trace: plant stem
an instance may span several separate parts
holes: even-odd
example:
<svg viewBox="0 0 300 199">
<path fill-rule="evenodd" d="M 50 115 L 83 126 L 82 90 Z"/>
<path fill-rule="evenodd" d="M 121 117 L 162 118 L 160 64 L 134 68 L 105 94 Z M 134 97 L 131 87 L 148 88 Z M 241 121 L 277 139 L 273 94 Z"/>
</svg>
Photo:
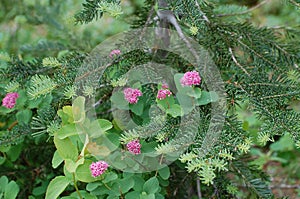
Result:
<svg viewBox="0 0 300 199">
<path fill-rule="evenodd" d="M 107 189 L 111 190 L 111 189 L 107 184 L 102 182 L 103 184 Z"/>
<path fill-rule="evenodd" d="M 73 178 L 74 186 L 78 195 L 80 199 L 84 199 L 83 198 L 80 192 L 79 191 L 78 186 L 77 188 L 77 184 L 75 178 L 75 173 L 72 174 Z"/>
<path fill-rule="evenodd" d="M 198 198 L 201 199 L 202 199 L 201 187 L 199 177 L 198 177 L 196 181 L 197 183 L 197 188 Z"/>
<path fill-rule="evenodd" d="M 160 158 L 160 161 L 159 163 L 161 166 L 162 162 L 164 155 L 162 154 Z M 156 170 L 155 177 L 158 175 L 158 170 Z"/>
<path fill-rule="evenodd" d="M 15 125 L 16 126 L 18 123 L 18 121 L 14 121 L 8 128 L 9 131 L 11 131 Z"/>
</svg>

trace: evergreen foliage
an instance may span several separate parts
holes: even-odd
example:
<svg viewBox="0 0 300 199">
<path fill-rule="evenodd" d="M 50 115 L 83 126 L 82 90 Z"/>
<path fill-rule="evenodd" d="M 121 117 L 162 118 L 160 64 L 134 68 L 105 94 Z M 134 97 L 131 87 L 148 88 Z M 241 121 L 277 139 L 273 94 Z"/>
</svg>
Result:
<svg viewBox="0 0 300 199">
<path fill-rule="evenodd" d="M 22 99 L 17 102 L 16 108 L 10 110 L 0 107 L 1 122 L 5 122 L 0 133 L 0 146 L 12 146 L 22 143 L 40 143 L 40 139 L 48 143 L 51 150 L 54 135 L 73 119 L 68 113 L 73 98 L 81 95 L 94 102 L 95 116 L 112 121 L 116 128 L 112 132 L 120 137 L 118 144 L 125 144 L 134 139 L 142 139 L 146 142 L 153 143 L 153 149 L 157 155 L 164 157 L 168 154 L 175 154 L 180 157 L 175 166 L 190 173 L 188 178 L 198 179 L 208 192 L 219 189 L 223 196 L 230 197 L 234 195 L 235 180 L 227 177 L 228 173 L 236 177 L 258 198 L 273 198 L 272 193 L 268 185 L 268 179 L 264 173 L 245 162 L 243 157 L 256 142 L 263 146 L 273 141 L 278 136 L 290 134 L 295 143 L 300 143 L 300 112 L 292 105 L 300 100 L 300 33 L 299 27 L 258 27 L 250 22 L 251 10 L 245 5 L 222 4 L 222 1 L 190 0 L 145 0 L 144 7 L 136 10 L 134 20 L 131 24 L 133 28 L 160 28 L 163 23 L 168 28 L 177 31 L 180 36 L 181 31 L 196 41 L 207 50 L 217 67 L 225 84 L 227 114 L 223 115 L 225 122 L 218 140 L 209 145 L 206 139 L 215 139 L 206 137 L 212 118 L 212 105 L 208 103 L 194 108 L 187 117 L 178 117 L 171 114 L 163 115 L 161 110 L 150 110 L 152 104 L 156 102 L 157 85 L 147 84 L 141 86 L 145 105 L 142 110 L 147 114 L 139 114 L 137 110 L 130 110 L 130 115 L 120 114 L 115 120 L 110 100 L 114 97 L 114 90 L 122 87 L 131 81 L 125 74 L 135 66 L 145 64 L 149 61 L 165 64 L 182 73 L 189 71 L 194 67 L 177 55 L 158 49 L 137 50 L 125 53 L 114 59 L 107 57 L 103 63 L 108 63 L 108 67 L 96 82 L 89 82 L 89 86 L 79 78 L 88 73 L 92 75 L 97 68 L 81 67 L 90 61 L 87 52 L 83 52 L 80 45 L 72 45 L 74 41 L 65 42 L 41 40 L 35 45 L 23 45 L 19 50 L 25 55 L 34 55 L 34 59 L 28 60 L 18 56 L 0 53 L 0 78 L 1 96 L 8 92 L 22 91 Z M 118 0 L 85 0 L 82 10 L 75 14 L 76 24 L 85 24 L 101 18 L 105 14 L 115 17 L 123 16 L 122 2 Z M 263 122 L 256 137 L 250 134 L 239 119 L 236 110 L 242 103 L 247 103 L 250 110 Z M 43 6 L 39 6 L 33 16 L 26 15 L 29 23 L 56 26 L 58 30 L 65 30 L 56 19 L 46 18 L 59 10 L 59 5 L 55 4 L 44 14 L 39 11 Z M 152 77 L 149 82 L 158 81 L 154 78 L 161 72 L 147 65 L 136 73 L 140 73 L 147 77 Z M 76 143 L 75 149 L 83 149 L 74 156 L 81 156 L 85 151 L 86 143 L 80 144 Z M 296 9 L 300 9 L 299 3 L 292 0 L 283 3 Z M 200 89 L 208 92 L 206 79 L 204 79 Z M 138 125 L 128 129 L 131 119 Z M 53 156 L 53 151 L 45 151 L 45 156 Z M 175 175 L 184 180 L 182 174 L 174 170 Z M 66 136 L 62 142 L 74 142 Z M 162 195 L 157 191 L 153 191 L 153 196 Z M 158 14 L 168 10 L 163 18 Z M 173 198 L 168 193 L 164 193 L 166 198 Z M 9 5 L 1 2 L 7 10 Z M 125 38 L 123 44 L 128 42 L 130 38 Z M 94 81 L 88 78 L 83 81 Z M 135 180 L 142 176 L 134 176 Z M 29 4 L 26 9 L 34 6 Z M 88 183 L 93 181 L 81 180 Z M 180 197 L 188 193 L 181 193 Z M 184 148 L 185 154 L 181 153 Z M 59 145 L 57 140 L 55 146 Z M 60 157 L 62 162 L 64 157 Z"/>
</svg>

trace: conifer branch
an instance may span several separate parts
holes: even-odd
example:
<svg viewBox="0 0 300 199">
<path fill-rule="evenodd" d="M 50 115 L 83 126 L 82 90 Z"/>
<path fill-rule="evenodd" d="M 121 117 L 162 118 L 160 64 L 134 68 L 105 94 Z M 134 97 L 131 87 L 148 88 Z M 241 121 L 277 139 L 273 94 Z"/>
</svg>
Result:
<svg viewBox="0 0 300 199">
<path fill-rule="evenodd" d="M 287 96 L 293 96 L 299 94 L 300 94 L 300 92 L 292 92 L 290 93 L 282 94 L 274 95 L 266 96 L 259 98 L 262 100 L 273 98 L 277 98 Z"/>
<path fill-rule="evenodd" d="M 195 0 L 195 4 L 203 18 L 207 23 L 211 23 L 210 22 L 208 18 L 202 10 L 197 0 Z"/>
<path fill-rule="evenodd" d="M 231 16 L 242 15 L 252 12 L 254 10 L 259 8 L 270 1 L 271 0 L 265 0 L 263 1 L 249 9 L 245 11 L 237 13 L 235 13 L 221 14 L 215 15 L 218 17 L 226 17 Z"/>
<path fill-rule="evenodd" d="M 300 7 L 300 3 L 297 3 L 297 2 L 293 0 L 289 0 L 290 3 L 298 7 Z"/>
<path fill-rule="evenodd" d="M 257 52 L 252 48 L 248 46 L 248 45 L 244 43 L 239 39 L 236 41 L 249 50 L 257 56 L 272 66 L 273 66 L 277 69 L 279 70 L 280 69 L 279 66 L 278 66 L 266 58 L 262 55 Z"/>
<path fill-rule="evenodd" d="M 232 59 L 236 65 L 242 69 L 245 73 L 245 75 L 246 73 L 249 77 L 250 75 L 246 69 L 238 62 L 234 54 L 233 53 L 232 49 L 229 47 L 229 52 L 232 58 Z"/>
</svg>

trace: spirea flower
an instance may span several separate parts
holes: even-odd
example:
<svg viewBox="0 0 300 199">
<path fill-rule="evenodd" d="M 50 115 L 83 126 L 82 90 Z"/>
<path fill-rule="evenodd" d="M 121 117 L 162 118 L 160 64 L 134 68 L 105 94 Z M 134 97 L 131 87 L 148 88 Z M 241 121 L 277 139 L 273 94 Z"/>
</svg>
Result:
<svg viewBox="0 0 300 199">
<path fill-rule="evenodd" d="M 16 100 L 19 96 L 19 94 L 15 92 L 11 92 L 13 93 L 9 93 L 3 98 L 2 102 L 2 106 L 4 106 L 10 109 L 11 109 L 15 106 L 16 102 Z"/>
<path fill-rule="evenodd" d="M 140 140 L 134 140 L 128 143 L 127 144 L 126 146 L 129 152 L 136 155 L 141 153 L 141 145 L 139 141 Z"/>
<path fill-rule="evenodd" d="M 112 50 L 109 55 L 110 58 L 113 58 L 121 54 L 121 51 L 118 49 L 114 49 L 116 50 Z"/>
<path fill-rule="evenodd" d="M 160 90 L 159 90 L 157 95 L 157 99 L 161 100 L 166 98 L 168 95 L 168 97 L 173 93 L 167 89 L 162 89 Z"/>
<path fill-rule="evenodd" d="M 201 77 L 200 77 L 198 72 L 196 71 L 189 71 L 191 72 L 186 72 L 182 78 L 181 77 L 180 82 L 182 86 L 186 86 L 199 85 L 201 82 Z"/>
<path fill-rule="evenodd" d="M 126 90 L 125 88 L 123 92 L 124 94 L 125 100 L 129 102 L 130 104 L 134 104 L 137 103 L 138 99 L 138 97 L 142 96 L 142 92 L 140 90 L 131 88 L 126 88 Z"/>
<path fill-rule="evenodd" d="M 97 161 L 99 162 L 94 162 L 90 165 L 90 169 L 93 177 L 97 177 L 101 175 L 107 170 L 108 166 L 109 166 L 107 162 L 103 161 Z"/>
</svg>

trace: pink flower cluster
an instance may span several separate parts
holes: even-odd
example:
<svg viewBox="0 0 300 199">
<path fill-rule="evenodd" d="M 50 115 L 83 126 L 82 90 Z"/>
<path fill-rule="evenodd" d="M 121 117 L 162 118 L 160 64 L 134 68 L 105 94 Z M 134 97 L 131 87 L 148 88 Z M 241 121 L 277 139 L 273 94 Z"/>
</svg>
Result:
<svg viewBox="0 0 300 199">
<path fill-rule="evenodd" d="M 117 56 L 121 54 L 121 51 L 118 49 L 114 49 L 116 50 L 112 50 L 109 55 L 110 58 L 115 58 L 113 57 Z"/>
<path fill-rule="evenodd" d="M 139 141 L 140 140 L 134 140 L 128 143 L 127 144 L 126 146 L 129 152 L 136 155 L 141 153 L 141 145 Z"/>
<path fill-rule="evenodd" d="M 138 102 L 138 97 L 142 96 L 142 92 L 140 90 L 131 88 L 126 88 L 126 90 L 125 88 L 123 92 L 124 94 L 125 100 L 129 102 L 130 104 L 134 104 Z"/>
<path fill-rule="evenodd" d="M 161 100 L 166 98 L 168 95 L 168 98 L 171 94 L 172 96 L 172 92 L 168 89 L 168 87 L 169 89 L 168 84 L 164 83 L 162 85 L 162 89 L 159 90 L 157 95 L 157 99 Z"/>
<path fill-rule="evenodd" d="M 160 100 L 165 99 L 168 95 L 168 97 L 173 94 L 172 93 L 170 90 L 166 89 L 162 89 L 158 91 L 157 98 Z"/>
<path fill-rule="evenodd" d="M 107 162 L 103 161 L 97 161 L 99 162 L 94 162 L 90 165 L 90 169 L 93 177 L 97 177 L 101 175 L 107 170 L 108 166 L 109 166 Z"/>
<path fill-rule="evenodd" d="M 16 100 L 19 96 L 19 94 L 15 92 L 11 92 L 13 93 L 9 93 L 3 98 L 2 102 L 2 106 L 4 106 L 10 109 L 11 109 L 15 106 L 16 102 Z"/>
<path fill-rule="evenodd" d="M 186 86 L 199 85 L 201 82 L 201 77 L 200 77 L 198 72 L 196 71 L 189 71 L 191 72 L 186 72 L 182 78 L 181 77 L 180 82 L 182 86 Z"/>
</svg>

